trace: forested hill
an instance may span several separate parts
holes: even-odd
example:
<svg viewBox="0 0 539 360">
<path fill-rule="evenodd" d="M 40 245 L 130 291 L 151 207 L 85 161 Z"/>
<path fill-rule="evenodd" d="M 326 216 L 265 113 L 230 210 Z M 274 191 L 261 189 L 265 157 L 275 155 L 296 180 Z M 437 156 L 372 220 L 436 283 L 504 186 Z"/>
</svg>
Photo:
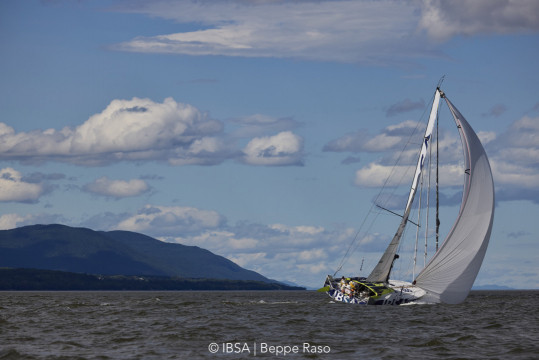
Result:
<svg viewBox="0 0 539 360">
<path fill-rule="evenodd" d="M 0 268 L 26 268 L 54 270 L 77 273 L 109 275 L 139 275 L 171 277 L 261 281 L 270 283 L 275 282 L 253 271 L 247 270 L 225 258 L 198 247 L 163 242 L 139 233 L 124 231 L 101 232 L 85 228 L 77 228 L 57 225 L 36 225 L 0 231 Z"/>
</svg>

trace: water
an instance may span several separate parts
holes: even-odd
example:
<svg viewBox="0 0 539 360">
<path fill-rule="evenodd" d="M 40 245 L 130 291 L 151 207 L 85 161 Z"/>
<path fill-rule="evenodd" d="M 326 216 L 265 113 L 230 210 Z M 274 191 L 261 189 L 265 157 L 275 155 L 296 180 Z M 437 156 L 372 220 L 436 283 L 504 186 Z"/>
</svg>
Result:
<svg viewBox="0 0 539 360">
<path fill-rule="evenodd" d="M 361 359 L 537 359 L 539 351 L 539 291 L 489 291 L 474 292 L 461 305 L 416 305 L 396 307 L 356 306 L 333 302 L 324 294 L 313 292 L 260 292 L 0 292 L 0 359 L 211 359 L 266 358 Z"/>
</svg>

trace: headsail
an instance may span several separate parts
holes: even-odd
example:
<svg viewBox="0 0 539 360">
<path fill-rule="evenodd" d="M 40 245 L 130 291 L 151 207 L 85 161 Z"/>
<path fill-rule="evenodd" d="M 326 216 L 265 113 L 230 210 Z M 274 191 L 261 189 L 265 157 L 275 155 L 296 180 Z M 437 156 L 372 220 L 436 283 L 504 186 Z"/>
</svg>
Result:
<svg viewBox="0 0 539 360">
<path fill-rule="evenodd" d="M 446 239 L 441 246 L 439 250 L 416 278 L 416 285 L 426 291 L 428 297 L 432 300 L 447 303 L 460 303 L 466 298 L 473 284 L 481 266 L 488 244 L 492 227 L 494 214 L 494 185 L 490 165 L 484 149 L 479 139 L 471 127 L 462 115 L 444 95 L 444 97 L 459 129 L 463 143 L 465 162 L 465 180 L 462 203 L 457 220 Z"/>
<path fill-rule="evenodd" d="M 430 144 L 434 124 L 436 120 L 440 97 L 440 90 L 437 88 L 435 95 L 427 127 L 424 135 L 424 139 L 418 160 L 408 200 L 402 220 L 395 235 L 382 256 L 379 262 L 368 277 L 367 280 L 371 282 L 386 282 L 388 281 L 392 266 L 395 259 L 398 246 L 408 220 L 421 174 L 428 147 Z"/>
</svg>

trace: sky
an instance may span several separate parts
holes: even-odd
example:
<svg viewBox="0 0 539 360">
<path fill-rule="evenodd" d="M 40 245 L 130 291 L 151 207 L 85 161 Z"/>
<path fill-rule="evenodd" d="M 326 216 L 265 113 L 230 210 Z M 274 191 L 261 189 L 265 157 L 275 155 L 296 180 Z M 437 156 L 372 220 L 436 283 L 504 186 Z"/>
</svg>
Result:
<svg viewBox="0 0 539 360">
<path fill-rule="evenodd" d="M 401 214 L 412 175 L 404 170 L 415 163 L 425 119 L 436 87 L 443 75 L 442 88 L 479 135 L 489 156 L 495 181 L 496 211 L 490 244 L 475 286 L 493 284 L 515 288 L 539 288 L 539 90 L 539 4 L 536 0 L 376 1 L 315 0 L 84 1 L 1 1 L 0 8 L 0 229 L 10 229 L 27 225 L 57 223 L 100 230 L 126 230 L 140 232 L 160 240 L 202 247 L 270 278 L 316 288 L 322 285 L 326 275 L 334 273 L 348 249 L 354 250 L 342 270 L 346 274 L 367 276 L 398 226 L 399 218 L 372 206 L 381 203 Z M 449 230 L 458 211 L 462 187 L 460 139 L 451 118 L 441 116 L 439 147 L 446 160 L 440 160 L 442 216 L 441 237 Z M 400 153 L 402 162 L 394 169 L 401 186 L 381 188 Z M 395 274 L 411 281 L 410 266 L 403 262 L 395 265 Z M 380 228 L 364 226 L 369 215 L 380 219 Z M 432 228 L 427 231 L 429 254 L 432 246 Z M 415 239 L 415 229 L 406 231 Z M 400 254 L 410 251 L 404 244 Z"/>
</svg>

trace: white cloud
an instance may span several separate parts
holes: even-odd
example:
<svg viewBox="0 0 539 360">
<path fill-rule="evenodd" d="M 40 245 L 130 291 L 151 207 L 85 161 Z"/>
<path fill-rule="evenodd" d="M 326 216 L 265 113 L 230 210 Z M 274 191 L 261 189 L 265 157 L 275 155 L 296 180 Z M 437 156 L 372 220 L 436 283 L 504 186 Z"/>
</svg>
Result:
<svg viewBox="0 0 539 360">
<path fill-rule="evenodd" d="M 313 60 L 382 64 L 404 61 L 421 56 L 431 56 L 438 51 L 425 38 L 425 33 L 435 42 L 444 41 L 456 35 L 473 35 L 483 33 L 509 33 L 539 30 L 539 6 L 536 0 L 510 0 L 506 1 L 474 0 L 440 1 L 435 0 L 413 1 L 355 1 L 350 0 L 302 1 L 186 1 L 180 2 L 163 0 L 141 3 L 129 4 L 119 11 L 144 14 L 173 20 L 180 23 L 201 24 L 199 30 L 148 36 L 142 36 L 114 45 L 114 49 L 126 51 L 197 55 L 221 55 L 230 56 L 295 58 Z"/>
<path fill-rule="evenodd" d="M 157 103 L 147 99 L 134 98 L 130 100 L 114 100 L 100 113 L 93 115 L 81 125 L 73 129 L 68 127 L 61 130 L 50 129 L 42 131 L 38 130 L 27 133 L 17 133 L 10 127 L 4 124 L 0 125 L 0 158 L 26 161 L 55 160 L 87 165 L 98 165 L 125 160 L 141 161 L 146 160 L 168 160 L 172 162 L 182 156 L 191 156 L 191 163 L 205 163 L 207 158 L 197 158 L 197 152 L 193 150 L 193 146 L 197 146 L 197 141 L 208 141 L 203 139 L 220 134 L 222 130 L 222 124 L 215 120 L 209 119 L 206 115 L 190 105 L 178 103 L 171 98 L 165 99 L 163 103 Z"/>
<path fill-rule="evenodd" d="M 477 134 L 480 140 L 484 147 L 485 145 L 495 140 L 497 136 L 495 132 L 489 131 L 479 131 Z"/>
<path fill-rule="evenodd" d="M 115 225 L 101 226 L 93 225 L 98 228 L 118 229 L 141 232 L 167 242 L 180 243 L 186 245 L 198 246 L 230 259 L 245 268 L 256 271 L 270 278 L 285 280 L 316 286 L 323 281 L 328 272 L 335 270 L 336 263 L 340 260 L 355 234 L 355 230 L 342 226 L 330 230 L 319 226 L 301 225 L 294 226 L 279 224 L 266 225 L 241 222 L 233 226 L 228 225 L 225 218 L 216 212 L 187 207 L 174 207 L 147 205 L 137 213 L 126 217 Z M 314 271 L 306 274 L 305 267 Z"/>
<path fill-rule="evenodd" d="M 195 55 L 216 55 L 258 57 L 282 57 L 329 61 L 379 63 L 382 56 L 386 59 L 398 57 L 400 51 L 408 52 L 409 35 L 416 29 L 419 19 L 418 7 L 413 2 L 375 1 L 341 1 L 252 2 L 232 1 L 195 1 L 183 2 L 159 1 L 128 6 L 123 11 L 140 13 L 174 20 L 181 23 L 199 22 L 205 26 L 197 31 L 166 34 L 154 36 L 141 36 L 114 46 L 115 49 L 126 51 L 168 53 Z"/>
<path fill-rule="evenodd" d="M 150 189 L 148 185 L 145 181 L 138 179 L 132 179 L 128 181 L 122 180 L 112 180 L 106 177 L 101 177 L 86 185 L 82 188 L 86 191 L 99 195 L 116 198 L 121 198 L 137 196 L 148 191 Z"/>
<path fill-rule="evenodd" d="M 530 168 L 515 163 L 493 160 L 491 163 L 492 172 L 497 185 L 503 186 L 515 187 L 525 191 L 527 189 L 539 189 L 539 172 L 537 168 Z M 539 156 L 539 151 L 535 150 L 537 156 Z"/>
<path fill-rule="evenodd" d="M 478 136 L 487 151 L 493 174 L 499 201 L 527 199 L 539 203 L 539 117 L 524 116 L 518 120 L 514 121 L 508 129 L 500 134 L 490 131 L 478 131 Z M 324 151 L 354 152 L 379 152 L 384 154 L 380 159 L 363 166 L 356 171 L 354 182 L 357 186 L 372 187 L 381 187 L 391 173 L 387 186 L 395 186 L 411 180 L 412 171 L 417 161 L 418 152 L 417 141 L 409 140 L 410 134 L 415 131 L 415 136 L 421 136 L 422 129 L 414 129 L 415 123 L 407 121 L 384 129 L 381 133 L 375 136 L 370 136 L 365 132 L 350 133 L 330 142 L 324 147 Z M 440 179 L 441 186 L 461 186 L 463 178 L 462 147 L 456 133 L 450 133 L 440 129 Z M 410 144 L 401 152 L 405 143 Z M 398 163 L 403 165 L 394 166 L 399 156 Z"/>
<path fill-rule="evenodd" d="M 258 253 L 240 254 L 228 256 L 228 258 L 240 266 L 251 270 L 255 268 L 254 264 L 260 264 L 261 261 L 266 261 L 267 254 L 263 252 Z M 258 271 L 262 271 L 259 267 Z M 263 271 L 261 275 L 264 275 Z"/>
<path fill-rule="evenodd" d="M 37 202 L 40 196 L 44 194 L 45 190 L 44 186 L 42 184 L 30 183 L 23 181 L 23 177 L 21 173 L 11 168 L 5 168 L 0 170 L 0 202 Z"/>
<path fill-rule="evenodd" d="M 243 161 L 248 164 L 255 165 L 302 165 L 303 149 L 303 139 L 289 131 L 285 131 L 274 136 L 264 137 L 258 137 L 251 140 L 243 150 L 244 154 Z"/>
<path fill-rule="evenodd" d="M 237 138 L 240 133 L 244 136 L 263 135 L 274 130 L 294 127 L 296 123 L 290 119 L 274 119 L 260 114 L 247 120 L 236 121 L 239 127 L 234 134 L 228 135 L 223 132 L 224 125 L 220 121 L 214 120 L 191 105 L 179 103 L 171 98 L 166 98 L 163 103 L 156 103 L 149 99 L 134 98 L 130 100 L 114 100 L 100 113 L 93 115 L 81 125 L 75 128 L 66 127 L 61 130 L 50 129 L 16 133 L 14 129 L 0 122 L 0 159 L 27 162 L 59 161 L 88 166 L 98 166 L 123 161 L 141 162 L 146 161 L 166 161 L 172 165 L 216 165 L 231 159 L 244 159 L 246 164 L 265 165 L 302 165 L 302 139 L 288 131 L 269 138 L 254 138 L 247 149 L 247 156 L 238 148 Z"/>
<path fill-rule="evenodd" d="M 410 167 L 402 166 L 390 167 L 392 166 L 386 166 L 376 163 L 371 163 L 366 166 L 356 171 L 355 179 L 355 183 L 357 186 L 374 187 L 378 187 L 382 186 L 393 170 L 394 174 L 393 179 L 395 179 L 396 183 L 388 183 L 388 186 L 397 186 L 407 174 L 413 174 Z"/>
<path fill-rule="evenodd" d="M 129 217 L 120 222 L 115 228 L 122 230 L 132 231 L 150 234 L 154 234 L 157 236 L 179 236 L 184 233 L 198 232 L 204 229 L 211 229 L 216 228 L 222 224 L 225 220 L 223 216 L 214 211 L 208 210 L 202 210 L 190 207 L 182 207 L 176 206 L 174 207 L 147 205 L 137 214 Z"/>
<path fill-rule="evenodd" d="M 259 272 L 270 278 L 291 281 L 312 286 L 317 286 L 321 284 L 328 273 L 335 271 L 336 262 L 340 261 L 355 234 L 354 229 L 346 228 L 326 229 L 322 227 L 305 225 L 292 226 L 280 224 L 268 225 L 241 223 L 234 226 L 224 226 L 219 229 L 208 228 L 197 234 L 169 237 L 161 237 L 162 240 L 190 245 L 196 245 L 228 258 L 245 268 Z"/>
<path fill-rule="evenodd" d="M 24 217 L 18 214 L 10 213 L 12 214 L 3 214 L 0 218 L 0 230 L 7 230 L 16 228 L 22 222 L 24 221 L 29 217 L 27 216 Z"/>
<path fill-rule="evenodd" d="M 500 160 L 512 163 L 516 163 L 526 166 L 539 167 L 539 117 L 531 118 L 533 117 L 525 116 L 511 124 L 509 129 L 497 137 L 493 145 L 497 151 L 497 156 Z"/>
<path fill-rule="evenodd" d="M 297 260 L 304 263 L 309 262 L 313 262 L 311 261 L 316 260 L 325 259 L 325 252 L 323 249 L 319 248 L 318 249 L 304 250 L 298 253 Z"/>
<path fill-rule="evenodd" d="M 411 184 L 415 166 L 390 166 L 377 163 L 371 163 L 356 171 L 355 182 L 356 186 L 373 187 L 380 187 L 384 185 L 389 186 L 396 186 L 404 184 L 407 185 Z M 440 165 L 439 169 L 441 182 L 445 186 L 459 186 L 463 184 L 464 170 L 462 166 L 448 164 Z"/>
<path fill-rule="evenodd" d="M 203 137 L 193 141 L 187 148 L 178 147 L 171 151 L 168 161 L 171 165 L 217 165 L 228 159 L 232 159 L 238 157 L 241 151 L 235 149 L 235 145 L 231 142 L 229 142 L 222 138 L 214 137 Z"/>
<path fill-rule="evenodd" d="M 497 200 L 518 200 L 525 199 L 539 203 L 539 117 L 534 117 L 525 116 L 520 119 L 515 121 L 506 131 L 495 137 L 490 136 L 487 148 L 497 191 L 500 195 Z"/>
<path fill-rule="evenodd" d="M 296 235 L 314 235 L 322 233 L 325 229 L 322 227 L 306 226 L 289 226 L 281 224 L 274 224 L 269 226 L 269 228 L 285 233 L 290 233 Z"/>
</svg>

